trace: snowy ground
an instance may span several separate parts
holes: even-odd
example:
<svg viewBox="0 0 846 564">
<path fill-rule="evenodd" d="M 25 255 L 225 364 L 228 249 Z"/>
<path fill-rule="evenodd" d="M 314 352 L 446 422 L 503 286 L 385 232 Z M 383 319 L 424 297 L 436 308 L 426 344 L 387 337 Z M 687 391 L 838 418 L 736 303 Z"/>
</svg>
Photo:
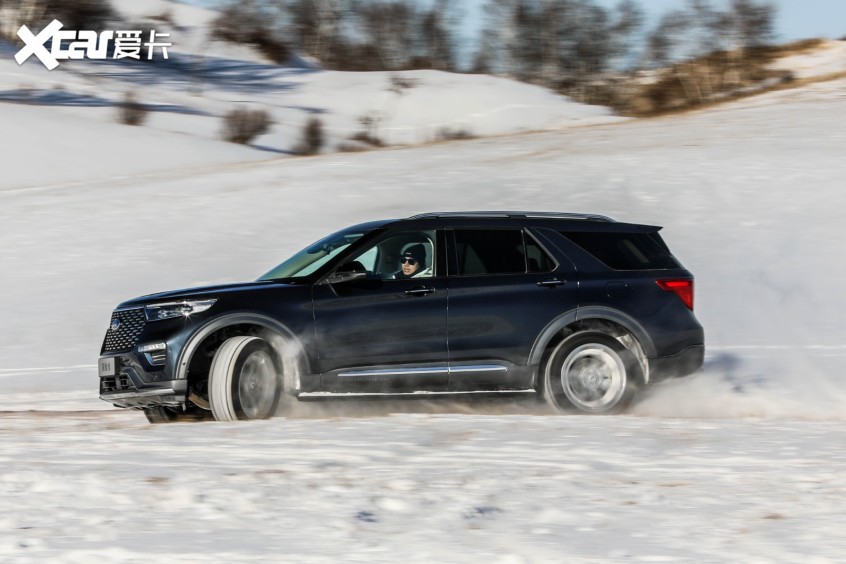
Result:
<svg viewBox="0 0 846 564">
<path fill-rule="evenodd" d="M 2 441 L 0 484 L 0 559 L 9 562 L 171 561 L 184 562 L 486 562 L 506 564 L 537 562 L 840 562 L 846 552 L 844 536 L 846 436 L 841 422 L 562 417 L 435 415 L 406 414 L 387 417 L 281 420 L 235 424 L 150 426 L 127 414 L 44 414 L 37 416 L 18 414 L 0 416 Z"/>
<path fill-rule="evenodd" d="M 181 134 L 155 124 L 141 129 L 117 125 L 94 107 L 0 103 L 5 136 L 0 152 L 0 437 L 0 561 L 16 562 L 148 561 L 156 556 L 177 561 L 409 562 L 726 562 L 840 562 L 846 559 L 846 439 L 843 428 L 846 411 L 846 329 L 841 215 L 846 207 L 846 80 L 766 95 L 691 115 L 373 152 L 296 159 L 215 141 L 198 121 Z M 111 310 L 118 302 L 136 295 L 200 284 L 250 279 L 330 230 L 364 220 L 430 211 L 486 208 L 587 211 L 660 226 L 673 251 L 697 277 L 696 311 L 706 330 L 708 353 L 704 373 L 658 387 L 639 400 L 629 415 L 618 417 L 554 417 L 532 404 L 344 406 L 339 412 L 312 406 L 297 417 L 250 423 L 149 426 L 139 413 L 114 410 L 97 399 L 96 360 Z M 559 109 L 585 118 L 595 111 L 564 101 Z M 1 52 L 0 79 L 21 70 Z M 90 91 L 106 97 L 113 91 L 94 80 Z M 509 86 L 506 104 L 520 102 Z"/>
</svg>

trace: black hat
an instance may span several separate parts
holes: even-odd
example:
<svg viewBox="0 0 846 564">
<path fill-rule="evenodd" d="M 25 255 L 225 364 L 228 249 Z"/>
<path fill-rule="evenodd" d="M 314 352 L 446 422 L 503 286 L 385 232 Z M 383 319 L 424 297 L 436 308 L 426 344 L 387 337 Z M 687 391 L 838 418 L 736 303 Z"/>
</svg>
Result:
<svg viewBox="0 0 846 564">
<path fill-rule="evenodd" d="M 426 254 L 424 246 L 421 244 L 416 244 L 411 246 L 404 251 L 401 256 L 404 257 L 409 257 L 415 259 L 421 266 L 422 269 L 425 265 Z"/>
</svg>

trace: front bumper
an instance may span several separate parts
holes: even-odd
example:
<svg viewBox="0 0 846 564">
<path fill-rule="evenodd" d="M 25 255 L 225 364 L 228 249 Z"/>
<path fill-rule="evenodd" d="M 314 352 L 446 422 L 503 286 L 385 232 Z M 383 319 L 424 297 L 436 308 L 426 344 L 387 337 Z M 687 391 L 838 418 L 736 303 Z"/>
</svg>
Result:
<svg viewBox="0 0 846 564">
<path fill-rule="evenodd" d="M 129 356 L 110 356 L 102 358 L 113 358 L 116 365 L 115 375 L 108 375 L 100 376 L 100 399 L 109 402 L 118 407 L 127 408 L 141 408 L 165 405 L 170 406 L 179 406 L 185 402 L 187 393 L 187 380 L 165 380 L 163 371 L 148 373 L 137 363 L 131 361 Z"/>
</svg>

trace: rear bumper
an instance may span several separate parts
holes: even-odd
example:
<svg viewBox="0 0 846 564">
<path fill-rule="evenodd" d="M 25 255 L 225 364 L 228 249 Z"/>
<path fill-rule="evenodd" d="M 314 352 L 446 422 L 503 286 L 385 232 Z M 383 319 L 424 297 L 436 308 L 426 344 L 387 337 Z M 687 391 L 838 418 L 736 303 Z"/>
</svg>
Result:
<svg viewBox="0 0 846 564">
<path fill-rule="evenodd" d="M 704 362 L 705 345 L 694 345 L 686 348 L 677 354 L 672 356 L 657 357 L 648 359 L 649 367 L 649 382 L 651 383 L 660 381 L 689 375 L 700 370 Z"/>
</svg>

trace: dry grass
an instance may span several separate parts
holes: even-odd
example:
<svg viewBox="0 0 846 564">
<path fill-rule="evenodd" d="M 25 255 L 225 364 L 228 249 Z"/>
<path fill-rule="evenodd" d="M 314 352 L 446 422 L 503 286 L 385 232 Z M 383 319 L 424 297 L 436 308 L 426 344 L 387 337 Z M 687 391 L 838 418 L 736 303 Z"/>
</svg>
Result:
<svg viewBox="0 0 846 564">
<path fill-rule="evenodd" d="M 652 117 L 691 112 L 770 92 L 792 89 L 814 83 L 842 78 L 846 73 L 836 73 L 805 79 L 796 79 L 790 71 L 769 69 L 771 63 L 780 58 L 814 51 L 824 44 L 824 39 L 809 39 L 776 46 L 759 47 L 742 52 L 736 51 L 717 52 L 689 61 L 682 62 L 662 70 L 656 80 L 649 84 L 637 84 L 636 79 L 623 84 L 620 88 L 627 89 L 626 94 L 620 96 L 621 102 L 614 106 L 619 113 L 634 117 Z"/>
</svg>

